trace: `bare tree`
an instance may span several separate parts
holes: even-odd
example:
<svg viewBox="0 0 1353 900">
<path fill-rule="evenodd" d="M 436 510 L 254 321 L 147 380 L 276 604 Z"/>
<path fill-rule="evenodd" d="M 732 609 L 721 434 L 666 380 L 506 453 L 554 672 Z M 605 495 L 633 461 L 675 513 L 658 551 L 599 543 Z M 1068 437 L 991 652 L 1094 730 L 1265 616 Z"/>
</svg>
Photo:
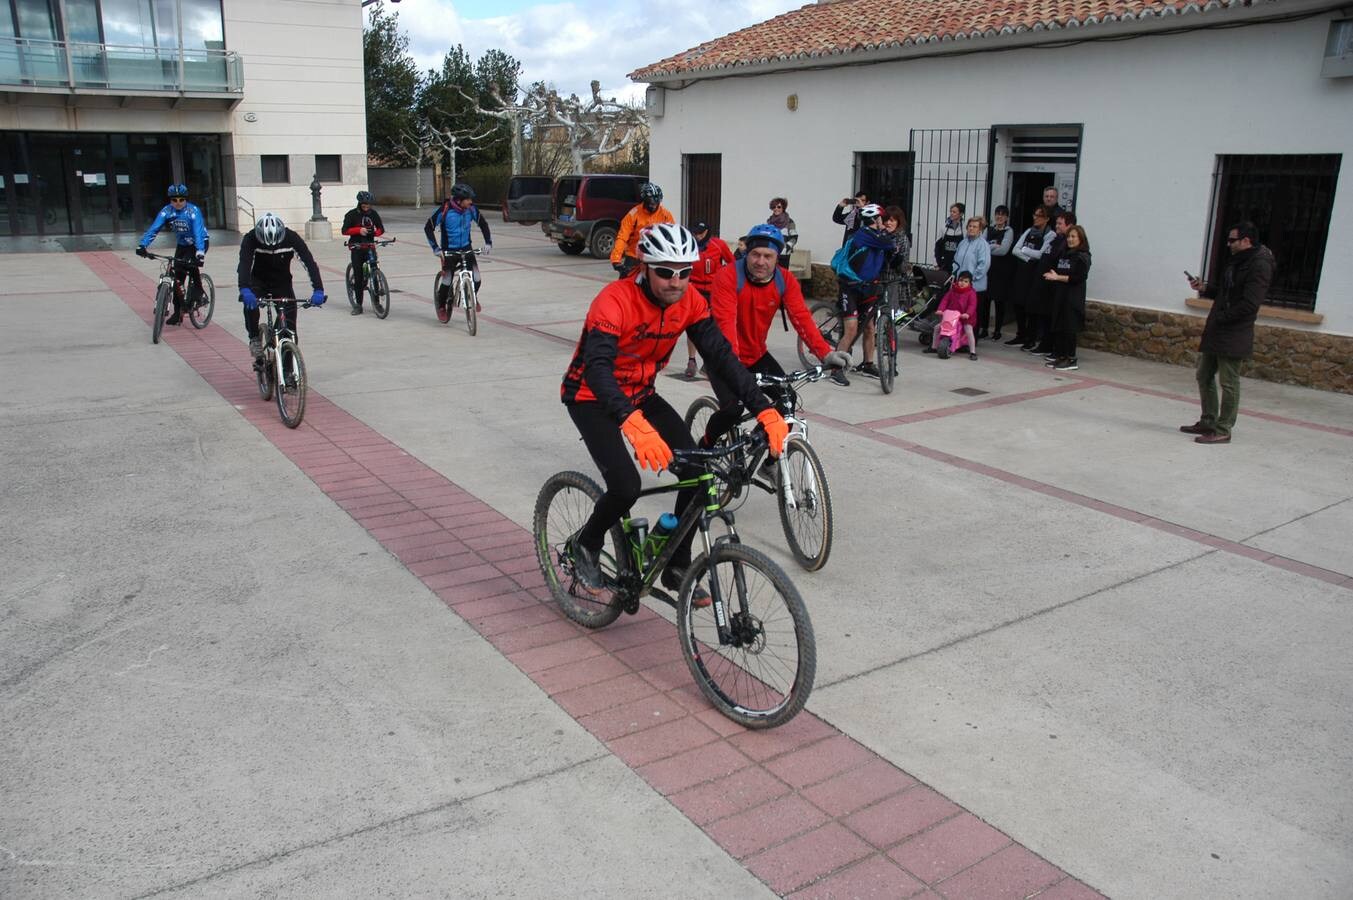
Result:
<svg viewBox="0 0 1353 900">
<path fill-rule="evenodd" d="M 448 157 L 450 174 L 449 182 L 454 185 L 457 181 L 457 155 L 462 152 L 483 148 L 486 141 L 497 133 L 498 129 L 496 125 L 475 132 L 473 128 L 455 129 L 449 125 L 439 126 L 433 125 L 429 119 L 425 118 L 419 122 L 417 138 L 420 143 L 433 153 L 434 169 L 439 169 L 443 153 Z"/>
</svg>

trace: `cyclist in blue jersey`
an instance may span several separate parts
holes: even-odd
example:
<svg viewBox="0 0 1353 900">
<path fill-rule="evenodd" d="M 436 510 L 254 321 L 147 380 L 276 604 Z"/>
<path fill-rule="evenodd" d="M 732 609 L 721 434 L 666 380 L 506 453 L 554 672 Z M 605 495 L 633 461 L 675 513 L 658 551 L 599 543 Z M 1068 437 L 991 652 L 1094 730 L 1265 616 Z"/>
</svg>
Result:
<svg viewBox="0 0 1353 900">
<path fill-rule="evenodd" d="M 471 226 L 477 222 L 484 239 L 483 253 L 488 254 L 492 248 L 492 240 L 489 227 L 474 204 L 475 194 L 472 188 L 462 182 L 452 186 L 450 198 L 428 219 L 424 229 L 430 246 L 435 254 L 444 251 L 469 251 L 472 247 Z M 443 322 L 448 321 L 450 314 L 448 303 L 451 280 L 449 275 L 460 267 L 459 258 L 447 261 L 441 291 L 434 299 L 439 320 Z M 480 289 L 481 279 L 476 257 L 470 255 L 468 259 L 477 296 Z"/>
<path fill-rule="evenodd" d="M 198 207 L 188 201 L 188 187 L 182 183 L 169 185 L 168 202 L 158 214 L 142 237 L 136 251 L 139 256 L 147 256 L 149 246 L 161 229 L 170 228 L 176 236 L 175 269 L 187 268 L 191 291 L 195 291 L 194 300 L 201 296 L 202 288 L 200 269 L 203 264 L 209 241 L 204 219 Z M 179 325 L 182 320 L 181 300 L 176 291 L 173 298 L 174 307 L 172 315 L 164 321 L 166 325 Z"/>
</svg>

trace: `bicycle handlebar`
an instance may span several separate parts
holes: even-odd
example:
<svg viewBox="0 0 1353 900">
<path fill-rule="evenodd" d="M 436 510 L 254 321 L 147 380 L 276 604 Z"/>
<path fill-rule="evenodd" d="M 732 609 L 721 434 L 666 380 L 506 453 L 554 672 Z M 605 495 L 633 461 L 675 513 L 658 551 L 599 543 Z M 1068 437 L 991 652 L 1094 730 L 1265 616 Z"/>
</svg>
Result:
<svg viewBox="0 0 1353 900">
<path fill-rule="evenodd" d="M 698 467 L 704 469 L 710 468 L 710 463 L 727 458 L 737 452 L 745 449 L 753 452 L 766 444 L 768 440 L 763 429 L 759 427 L 750 431 L 740 440 L 708 449 L 673 450 L 674 462 Z"/>
<path fill-rule="evenodd" d="M 397 241 L 397 238 L 393 237 L 388 239 L 380 239 L 372 241 L 355 241 L 349 240 L 345 246 L 352 248 L 365 248 L 377 246 L 384 246 Z"/>
<path fill-rule="evenodd" d="M 312 308 L 314 304 L 309 300 L 300 300 L 291 298 L 260 297 L 256 299 L 259 306 L 268 305 L 276 306 L 281 304 L 290 303 L 297 303 L 302 308 Z"/>
<path fill-rule="evenodd" d="M 481 255 L 481 248 L 472 248 L 468 250 L 440 250 L 436 251 L 439 256 L 444 257 L 454 256 Z"/>
<path fill-rule="evenodd" d="M 782 376 L 777 376 L 764 373 L 756 373 L 755 377 L 758 385 L 762 387 L 786 384 L 792 384 L 796 386 L 800 384 L 815 382 L 827 377 L 827 370 L 820 364 L 809 369 L 792 372 Z"/>
<path fill-rule="evenodd" d="M 195 259 L 186 259 L 173 256 L 152 253 L 147 251 L 143 258 L 154 260 L 163 260 L 170 261 L 188 266 L 199 267 Z"/>
</svg>

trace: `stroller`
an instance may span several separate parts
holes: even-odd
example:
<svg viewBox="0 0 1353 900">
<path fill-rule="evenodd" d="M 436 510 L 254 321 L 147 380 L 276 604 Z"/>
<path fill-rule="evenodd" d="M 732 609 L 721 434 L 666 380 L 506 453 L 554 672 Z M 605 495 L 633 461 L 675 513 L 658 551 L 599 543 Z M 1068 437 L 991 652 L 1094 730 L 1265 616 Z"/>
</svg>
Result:
<svg viewBox="0 0 1353 900">
<path fill-rule="evenodd" d="M 936 311 L 953 277 L 939 269 L 915 265 L 912 269 L 913 288 L 912 295 L 915 300 L 909 309 L 899 311 L 896 321 L 899 326 L 904 326 L 918 333 L 918 342 L 923 346 L 930 346 L 933 332 L 940 322 Z"/>
</svg>

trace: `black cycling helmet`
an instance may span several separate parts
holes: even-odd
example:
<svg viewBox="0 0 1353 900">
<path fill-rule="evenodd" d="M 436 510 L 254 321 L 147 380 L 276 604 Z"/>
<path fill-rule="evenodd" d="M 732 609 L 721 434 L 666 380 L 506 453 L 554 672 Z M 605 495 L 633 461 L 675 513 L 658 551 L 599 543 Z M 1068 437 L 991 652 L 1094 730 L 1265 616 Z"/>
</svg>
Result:
<svg viewBox="0 0 1353 900">
<path fill-rule="evenodd" d="M 370 191 L 365 190 L 357 192 L 356 199 L 357 203 L 362 204 L 374 204 L 374 198 Z"/>
<path fill-rule="evenodd" d="M 642 201 L 651 201 L 656 204 L 661 204 L 663 197 L 663 191 L 659 186 L 651 182 L 646 182 L 639 188 L 639 199 Z"/>
<path fill-rule="evenodd" d="M 465 199 L 474 200 L 476 195 L 473 189 L 468 185 L 464 183 L 456 183 L 451 190 L 451 199 Z"/>
<path fill-rule="evenodd" d="M 167 195 L 169 199 L 180 198 L 184 198 L 188 197 L 188 188 L 185 183 L 170 184 L 167 190 Z"/>
</svg>

